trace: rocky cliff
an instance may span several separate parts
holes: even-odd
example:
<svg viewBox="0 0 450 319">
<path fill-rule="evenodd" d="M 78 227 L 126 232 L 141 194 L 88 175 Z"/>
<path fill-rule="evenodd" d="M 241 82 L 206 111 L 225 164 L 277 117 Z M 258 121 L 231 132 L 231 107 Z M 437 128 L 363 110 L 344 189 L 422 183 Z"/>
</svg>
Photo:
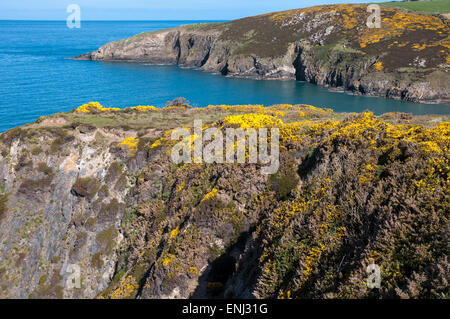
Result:
<svg viewBox="0 0 450 319">
<path fill-rule="evenodd" d="M 450 102 L 450 84 L 449 65 L 450 59 L 449 20 L 442 16 L 427 15 L 386 7 L 381 9 L 382 27 L 370 29 L 366 25 L 369 14 L 365 5 L 330 5 L 267 14 L 224 23 L 189 25 L 167 30 L 139 34 L 131 38 L 107 44 L 96 51 L 76 58 L 100 61 L 121 61 L 144 62 L 159 64 L 174 64 L 191 67 L 197 67 L 205 71 L 216 72 L 229 76 L 249 77 L 271 79 L 294 79 L 342 89 L 357 94 L 373 95 L 419 102 Z"/>
<path fill-rule="evenodd" d="M 377 118 L 370 113 L 354 114 L 339 114 L 305 105 L 281 105 L 265 108 L 258 106 L 212 106 L 202 109 L 173 106 L 160 110 L 143 106 L 123 110 L 105 108 L 94 102 L 69 112 L 41 118 L 36 122 L 0 134 L 0 298 L 228 298 L 237 297 L 260 298 L 396 298 L 401 297 L 448 298 L 450 267 L 448 262 L 449 178 L 450 118 L 429 116 L 412 117 L 406 114 L 386 114 Z M 192 127 L 194 119 L 200 119 L 209 127 L 277 127 L 280 131 L 280 168 L 274 175 L 261 174 L 261 164 L 174 164 L 170 157 L 171 146 L 170 129 L 177 127 Z M 381 288 L 372 290 L 367 287 L 367 265 L 375 263 L 381 267 Z M 72 278 L 79 278 L 80 287 L 69 284 Z"/>
</svg>

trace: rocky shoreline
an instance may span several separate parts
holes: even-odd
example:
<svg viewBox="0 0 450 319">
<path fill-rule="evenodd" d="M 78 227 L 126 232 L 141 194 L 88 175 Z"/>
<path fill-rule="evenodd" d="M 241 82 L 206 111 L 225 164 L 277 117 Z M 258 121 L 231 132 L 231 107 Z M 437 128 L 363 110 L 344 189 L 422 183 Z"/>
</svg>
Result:
<svg viewBox="0 0 450 319">
<path fill-rule="evenodd" d="M 404 26 L 401 34 L 380 39 L 379 31 L 364 30 L 365 6 L 334 5 L 336 6 L 323 6 L 247 18 L 225 23 L 188 25 L 177 28 L 140 34 L 127 39 L 106 44 L 96 51 L 73 58 L 79 60 L 135 62 L 196 67 L 203 71 L 219 73 L 226 76 L 265 79 L 299 80 L 356 94 L 376 96 L 426 103 L 450 103 L 450 78 L 447 60 L 450 55 L 448 41 L 441 33 L 450 33 L 448 19 L 404 13 L 396 9 L 383 9 L 385 19 L 404 21 L 416 20 L 412 27 Z M 355 19 L 353 29 L 344 24 L 349 17 Z M 386 23 L 384 32 L 396 34 L 396 29 L 390 30 L 391 26 Z M 427 38 L 416 30 L 421 28 L 427 31 Z M 416 50 L 418 43 L 426 49 Z M 401 22 L 395 21 L 397 28 Z"/>
</svg>

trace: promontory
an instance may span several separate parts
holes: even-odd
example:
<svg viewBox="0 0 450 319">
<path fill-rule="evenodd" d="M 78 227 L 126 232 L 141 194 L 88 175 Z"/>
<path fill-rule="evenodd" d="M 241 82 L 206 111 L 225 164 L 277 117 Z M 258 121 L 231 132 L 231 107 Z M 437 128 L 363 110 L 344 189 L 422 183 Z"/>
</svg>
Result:
<svg viewBox="0 0 450 319">
<path fill-rule="evenodd" d="M 380 96 L 417 102 L 433 103 L 450 102 L 450 26 L 449 21 L 444 15 L 420 13 L 381 5 L 381 28 L 368 28 L 367 22 L 371 15 L 367 5 L 326 5 L 261 15 L 223 23 L 207 23 L 187 25 L 176 28 L 139 34 L 130 38 L 106 44 L 96 51 L 74 58 L 81 60 L 141 62 L 196 67 L 204 71 L 215 72 L 228 76 L 268 79 L 286 79 L 304 81 L 357 94 Z"/>
</svg>

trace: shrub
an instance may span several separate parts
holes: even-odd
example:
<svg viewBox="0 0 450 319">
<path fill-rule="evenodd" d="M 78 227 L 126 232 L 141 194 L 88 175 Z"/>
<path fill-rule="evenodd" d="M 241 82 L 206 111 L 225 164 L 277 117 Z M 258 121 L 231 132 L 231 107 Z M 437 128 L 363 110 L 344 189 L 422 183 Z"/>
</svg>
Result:
<svg viewBox="0 0 450 319">
<path fill-rule="evenodd" d="M 33 165 L 32 161 L 27 158 L 29 157 L 25 154 L 22 154 L 20 157 L 18 162 L 16 166 L 15 165 L 15 170 L 18 171 L 25 167 L 28 167 Z"/>
<path fill-rule="evenodd" d="M 104 263 L 102 259 L 101 258 L 101 254 L 102 253 L 98 252 L 94 254 L 91 259 L 91 266 L 98 269 L 102 268 Z"/>
<path fill-rule="evenodd" d="M 7 194 L 3 194 L 1 195 L 0 196 L 0 220 L 6 215 L 7 211 L 8 196 Z"/>
<path fill-rule="evenodd" d="M 86 220 L 85 225 L 86 227 L 90 229 L 91 228 L 97 223 L 97 217 L 90 217 Z"/>
<path fill-rule="evenodd" d="M 30 179 L 24 179 L 21 184 L 18 190 L 18 193 L 26 195 L 29 195 L 30 193 L 34 193 L 40 190 L 45 190 L 49 188 L 51 184 L 52 178 L 53 177 L 49 175 L 41 179 L 36 180 Z"/>
<path fill-rule="evenodd" d="M 50 167 L 44 162 L 40 162 L 37 167 L 37 170 L 40 172 L 44 173 L 46 175 L 52 175 L 53 171 L 54 170 Z"/>
<path fill-rule="evenodd" d="M 297 173 L 297 168 L 294 161 L 289 157 L 280 157 L 280 168 L 277 173 L 270 176 L 269 181 L 269 188 L 275 192 L 277 200 L 282 201 L 286 200 L 297 185 L 299 180 Z"/>
<path fill-rule="evenodd" d="M 167 107 L 180 107 L 191 108 L 190 102 L 188 101 L 183 97 L 178 97 L 171 101 L 168 101 L 166 104 Z"/>
<path fill-rule="evenodd" d="M 91 199 L 96 195 L 99 190 L 101 186 L 101 184 L 97 178 L 92 178 L 88 177 L 86 178 L 78 178 L 74 185 L 72 186 L 71 193 L 76 196 L 81 197 L 87 197 Z"/>
<path fill-rule="evenodd" d="M 36 156 L 40 154 L 42 152 L 42 148 L 38 146 L 34 147 L 31 151 L 32 155 Z"/>
<path fill-rule="evenodd" d="M 115 242 L 116 237 L 118 236 L 118 232 L 116 228 L 112 225 L 111 227 L 97 234 L 96 239 L 97 243 L 103 248 L 106 255 L 110 255 L 112 252 L 114 248 Z"/>
<path fill-rule="evenodd" d="M 44 275 L 40 277 L 39 281 L 39 285 L 42 285 L 40 286 L 44 285 L 47 280 L 48 275 L 46 274 L 44 274 Z"/>
<path fill-rule="evenodd" d="M 62 147 L 64 144 L 72 142 L 75 138 L 73 135 L 69 135 L 66 130 L 62 128 L 57 129 L 50 131 L 56 135 L 56 137 L 53 141 L 50 146 L 50 152 L 53 154 L 57 153 L 57 152 L 62 150 Z"/>
<path fill-rule="evenodd" d="M 97 216 L 98 220 L 98 222 L 102 224 L 103 223 L 114 222 L 116 218 L 116 216 L 123 212 L 125 208 L 124 204 L 117 202 L 119 201 L 115 198 L 108 203 L 102 203 L 101 206 L 100 210 Z"/>
<path fill-rule="evenodd" d="M 113 162 L 108 169 L 108 170 L 105 177 L 105 181 L 108 185 L 109 184 L 113 183 L 122 172 L 122 167 L 120 163 L 118 162 Z"/>
</svg>

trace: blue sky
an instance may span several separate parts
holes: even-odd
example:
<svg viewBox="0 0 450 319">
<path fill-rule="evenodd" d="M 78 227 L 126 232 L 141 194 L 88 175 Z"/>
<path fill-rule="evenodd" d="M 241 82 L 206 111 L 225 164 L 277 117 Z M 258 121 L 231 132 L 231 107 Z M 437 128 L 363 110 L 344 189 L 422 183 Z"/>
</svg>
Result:
<svg viewBox="0 0 450 319">
<path fill-rule="evenodd" d="M 39 20 L 65 20 L 67 16 L 66 9 L 69 4 L 78 4 L 81 8 L 82 20 L 228 20 L 270 12 L 322 4 L 342 3 L 383 2 L 379 0 L 372 1 L 358 0 L 308 0 L 225 0 L 221 1 L 213 0 L 150 0 L 144 1 L 130 0 L 25 0 L 0 0 L 0 20 L 10 19 Z"/>
</svg>

